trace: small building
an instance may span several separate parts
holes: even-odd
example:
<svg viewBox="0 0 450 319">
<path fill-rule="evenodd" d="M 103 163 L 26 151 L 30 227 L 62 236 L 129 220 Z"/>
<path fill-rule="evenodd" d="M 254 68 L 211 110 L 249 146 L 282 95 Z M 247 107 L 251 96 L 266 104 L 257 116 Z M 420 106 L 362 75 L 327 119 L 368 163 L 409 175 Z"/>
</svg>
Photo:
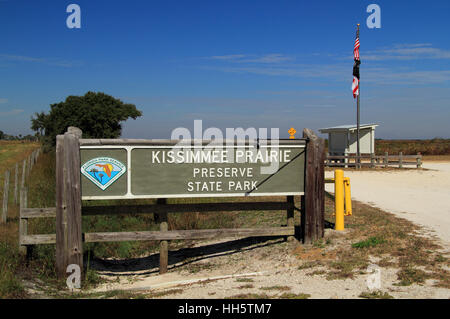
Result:
<svg viewBox="0 0 450 319">
<path fill-rule="evenodd" d="M 341 125 L 343 126 L 338 126 L 320 129 L 319 132 L 324 134 L 328 132 L 328 154 L 331 156 L 343 156 L 357 153 L 357 125 Z M 360 127 L 360 154 L 375 154 L 375 128 L 379 125 L 375 124 L 362 124 Z"/>
</svg>

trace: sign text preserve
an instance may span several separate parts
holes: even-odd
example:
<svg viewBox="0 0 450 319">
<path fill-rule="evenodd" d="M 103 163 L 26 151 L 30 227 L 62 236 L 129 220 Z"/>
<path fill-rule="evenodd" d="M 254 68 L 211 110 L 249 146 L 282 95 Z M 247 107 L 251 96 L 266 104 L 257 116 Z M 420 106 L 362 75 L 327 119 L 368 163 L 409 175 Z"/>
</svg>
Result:
<svg viewBox="0 0 450 319">
<path fill-rule="evenodd" d="M 147 142 L 154 145 L 115 145 L 81 146 L 81 165 L 82 199 L 157 198 L 184 197 L 258 196 L 277 195 L 300 195 L 304 194 L 305 144 L 303 140 L 280 141 L 278 145 L 267 144 L 261 145 L 224 145 L 219 147 L 191 146 L 178 146 L 171 141 L 155 143 Z"/>
</svg>

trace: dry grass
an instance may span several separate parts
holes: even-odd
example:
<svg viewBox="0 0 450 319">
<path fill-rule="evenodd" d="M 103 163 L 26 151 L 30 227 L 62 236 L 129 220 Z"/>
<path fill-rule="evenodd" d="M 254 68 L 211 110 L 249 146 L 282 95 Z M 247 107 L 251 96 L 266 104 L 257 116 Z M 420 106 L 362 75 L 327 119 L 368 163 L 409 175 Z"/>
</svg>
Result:
<svg viewBox="0 0 450 319">
<path fill-rule="evenodd" d="M 263 290 L 267 290 L 267 291 L 271 290 L 282 291 L 287 291 L 291 290 L 291 287 L 287 286 L 281 286 L 275 285 L 277 286 L 260 287 L 259 289 Z"/>
<path fill-rule="evenodd" d="M 367 299 L 393 299 L 393 297 L 386 292 L 376 291 L 372 291 L 374 292 L 364 292 L 359 295 L 359 297 Z"/>
<path fill-rule="evenodd" d="M 369 257 L 379 258 L 378 266 L 399 268 L 397 285 L 423 284 L 426 279 L 433 279 L 437 281 L 436 286 L 449 288 L 450 273 L 444 268 L 449 266 L 448 259 L 440 253 L 441 247 L 431 239 L 419 235 L 420 228 L 408 221 L 373 207 L 354 201 L 353 206 L 353 215 L 345 218 L 347 232 L 344 236 L 333 231 L 328 237 L 327 241 L 321 241 L 319 249 L 317 245 L 298 247 L 293 253 L 304 262 L 298 269 L 312 269 L 319 266 L 326 266 L 328 270 L 325 275 L 328 280 L 352 278 L 356 275 L 364 273 L 369 263 Z M 326 197 L 327 204 L 326 219 L 333 222 L 331 198 Z M 322 269 L 314 274 L 323 273 Z"/>
<path fill-rule="evenodd" d="M 435 138 L 428 140 L 376 140 L 375 145 L 376 150 L 376 154 L 382 155 L 386 152 L 393 154 L 399 154 L 399 152 L 403 152 L 404 155 L 415 155 L 419 152 L 424 155 L 450 155 L 450 139 Z"/>
<path fill-rule="evenodd" d="M 423 156 L 423 161 L 426 162 L 450 162 L 450 155 L 427 155 Z"/>
<path fill-rule="evenodd" d="M 253 293 L 248 293 L 246 294 L 240 294 L 225 298 L 226 299 L 307 299 L 312 295 L 302 293 L 298 294 L 290 293 L 284 293 L 280 295 L 272 295 Z"/>
</svg>

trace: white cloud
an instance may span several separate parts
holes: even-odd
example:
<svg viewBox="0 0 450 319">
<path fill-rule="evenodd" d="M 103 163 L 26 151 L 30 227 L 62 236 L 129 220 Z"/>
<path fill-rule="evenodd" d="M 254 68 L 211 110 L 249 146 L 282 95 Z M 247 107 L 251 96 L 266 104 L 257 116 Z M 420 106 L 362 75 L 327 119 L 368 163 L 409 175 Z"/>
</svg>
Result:
<svg viewBox="0 0 450 319">
<path fill-rule="evenodd" d="M 369 61 L 397 60 L 406 60 L 429 59 L 450 59 L 450 50 L 446 50 L 433 47 L 428 43 L 423 43 L 419 44 L 397 44 L 390 48 L 385 48 L 377 50 L 369 51 L 365 53 L 361 51 L 361 59 Z"/>
<path fill-rule="evenodd" d="M 21 62 L 28 62 L 46 64 L 46 65 L 62 67 L 76 67 L 82 65 L 83 63 L 76 61 L 70 61 L 54 58 L 39 58 L 26 56 L 6 54 L 0 54 L 0 60 L 12 61 Z"/>
<path fill-rule="evenodd" d="M 385 68 L 374 68 L 372 69 L 368 68 L 364 76 L 361 81 L 365 81 L 378 84 L 397 84 L 422 85 L 444 83 L 450 81 L 450 70 L 432 70 L 412 71 L 396 70 Z"/>
<path fill-rule="evenodd" d="M 289 61 L 293 61 L 294 58 L 282 54 L 276 53 L 271 54 L 257 55 L 236 54 L 232 55 L 213 56 L 206 58 L 213 60 L 230 62 L 243 63 L 249 63 L 272 64 L 276 64 Z"/>
<path fill-rule="evenodd" d="M 8 111 L 0 112 L 0 116 L 5 116 L 3 117 L 10 116 L 11 116 L 19 114 L 24 112 L 24 110 L 22 109 L 12 109 Z"/>
<path fill-rule="evenodd" d="M 250 55 L 236 54 L 211 57 L 207 59 L 217 61 L 200 67 L 204 69 L 228 73 L 265 75 L 263 76 L 282 76 L 321 80 L 325 82 L 334 82 L 351 81 L 352 76 L 352 58 L 347 57 L 344 63 L 342 56 L 337 63 L 308 64 L 292 63 L 293 58 L 283 54 Z M 450 83 L 450 69 L 444 67 L 440 69 L 432 68 L 419 68 L 411 67 L 409 62 L 388 67 L 384 64 L 380 67 L 373 63 L 366 63 L 361 70 L 361 81 L 379 85 L 389 84 L 408 85 L 428 85 Z M 368 52 L 367 55 L 360 55 L 363 61 L 405 60 L 422 59 L 450 59 L 450 50 L 438 49 L 427 43 L 414 43 L 412 44 L 398 44 L 391 47 Z"/>
</svg>

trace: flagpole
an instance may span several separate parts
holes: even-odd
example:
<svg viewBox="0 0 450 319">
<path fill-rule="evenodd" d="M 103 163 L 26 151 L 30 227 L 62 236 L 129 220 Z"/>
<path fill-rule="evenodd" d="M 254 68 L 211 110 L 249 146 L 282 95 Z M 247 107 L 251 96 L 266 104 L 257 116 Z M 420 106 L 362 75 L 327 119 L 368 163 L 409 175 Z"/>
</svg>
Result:
<svg viewBox="0 0 450 319">
<path fill-rule="evenodd" d="M 360 90 L 360 80 L 358 84 L 359 87 L 358 88 L 357 103 L 357 167 L 358 169 L 361 168 L 360 147 Z M 359 28 L 360 24 L 357 24 L 357 38 L 359 38 Z"/>
</svg>

